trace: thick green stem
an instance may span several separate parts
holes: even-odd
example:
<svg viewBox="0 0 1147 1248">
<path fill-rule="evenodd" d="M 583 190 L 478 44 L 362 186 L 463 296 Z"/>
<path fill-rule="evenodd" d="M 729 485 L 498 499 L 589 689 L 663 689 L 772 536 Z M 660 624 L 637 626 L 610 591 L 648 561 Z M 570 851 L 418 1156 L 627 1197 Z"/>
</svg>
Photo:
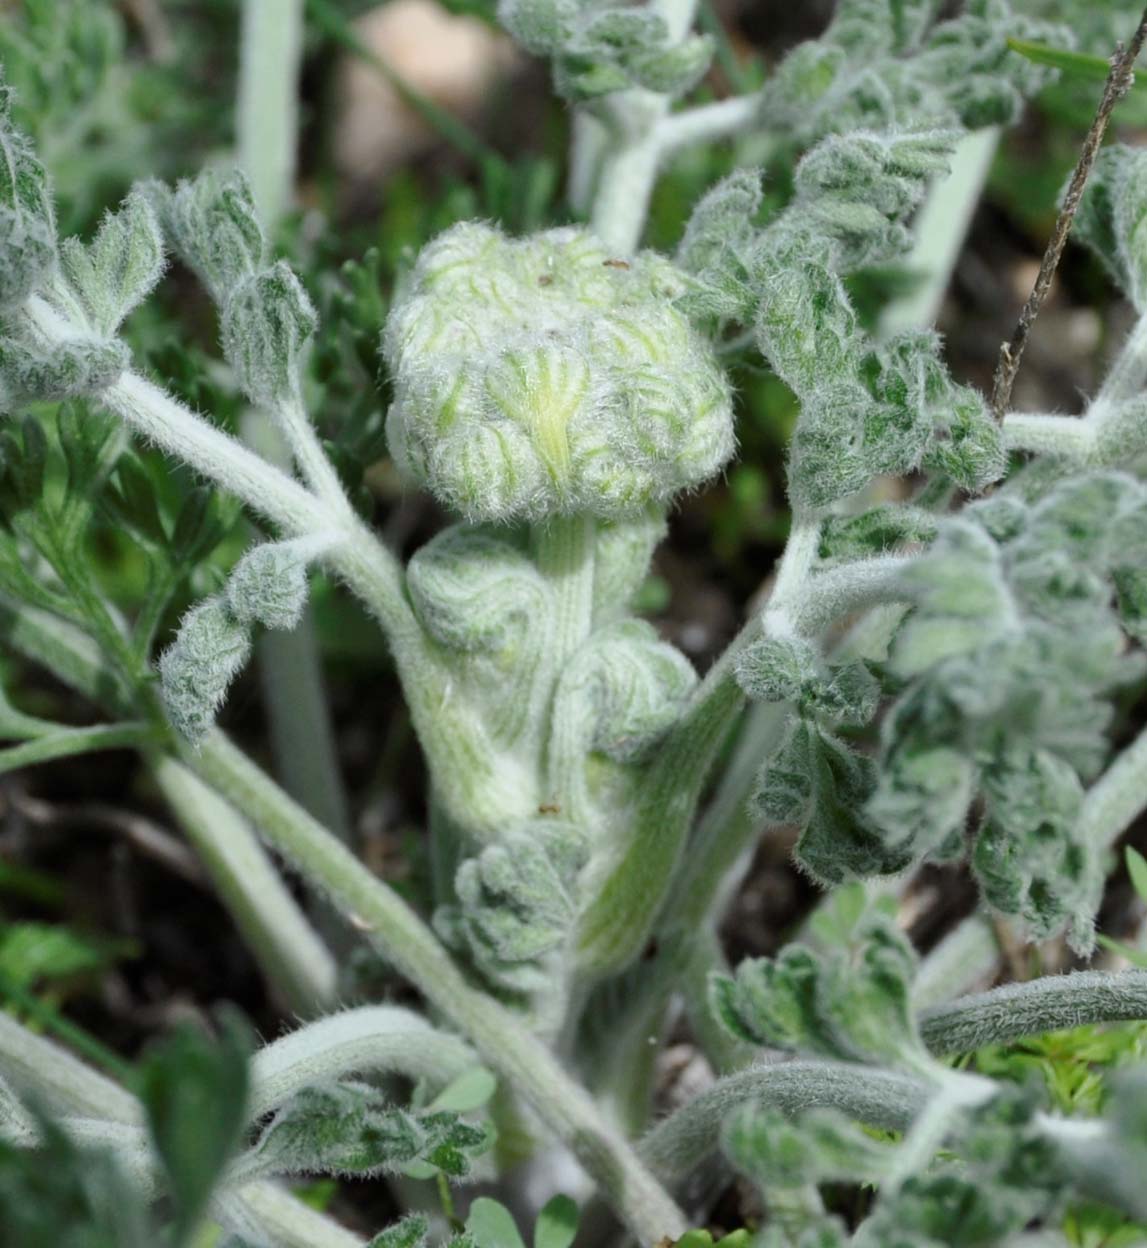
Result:
<svg viewBox="0 0 1147 1248">
<path fill-rule="evenodd" d="M 583 915 L 578 938 L 578 955 L 583 974 L 591 978 L 620 971 L 639 955 L 651 933 L 679 865 L 696 809 L 718 754 L 744 707 L 744 696 L 734 678 L 735 655 L 758 635 L 758 625 L 750 624 L 711 669 L 692 697 L 689 707 L 661 745 L 639 792 L 633 832 L 616 861 L 606 864 L 600 886 L 589 885 L 586 892 L 593 898 Z"/>
<path fill-rule="evenodd" d="M 156 756 L 151 763 L 152 775 L 211 877 L 220 897 L 270 984 L 280 991 L 290 1009 L 306 1016 L 333 1005 L 337 988 L 337 969 L 333 957 L 304 919 L 292 896 L 248 826 L 238 813 L 192 772 L 171 757 Z"/>
<path fill-rule="evenodd" d="M 402 974 L 420 989 L 439 1012 L 471 1039 L 482 1058 L 531 1101 L 545 1123 L 582 1163 L 635 1234 L 648 1242 L 685 1232 L 684 1217 L 618 1134 L 606 1123 L 585 1092 L 572 1081 L 552 1055 L 520 1026 L 518 1020 L 490 997 L 471 988 L 433 934 L 397 894 L 371 873 L 226 740 L 216 733 L 188 760 L 205 778 L 251 816 L 266 838 L 345 914 L 353 917 Z"/>
<path fill-rule="evenodd" d="M 584 774 L 588 747 L 579 715 L 563 714 L 563 704 L 558 692 L 562 675 L 573 657 L 589 638 L 593 625 L 596 524 L 591 515 L 559 516 L 534 527 L 530 536 L 537 567 L 553 588 L 554 612 L 553 629 L 547 643 L 546 667 L 553 677 L 553 691 L 549 698 L 549 724 L 545 758 L 547 803 L 557 806 L 567 819 L 586 819 L 589 813 Z"/>
<path fill-rule="evenodd" d="M 592 626 L 596 535 L 596 522 L 591 515 L 577 514 L 570 516 L 557 516 L 531 529 L 531 542 L 537 567 L 553 587 L 555 603 L 553 628 L 549 643 L 553 656 L 554 669 L 559 672 L 588 637 Z"/>
</svg>

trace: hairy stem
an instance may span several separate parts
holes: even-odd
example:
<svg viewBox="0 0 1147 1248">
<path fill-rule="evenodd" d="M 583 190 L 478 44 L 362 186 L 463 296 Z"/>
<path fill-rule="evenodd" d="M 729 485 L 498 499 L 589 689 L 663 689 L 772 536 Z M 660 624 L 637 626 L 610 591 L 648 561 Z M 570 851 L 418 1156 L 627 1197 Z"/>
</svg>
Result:
<svg viewBox="0 0 1147 1248">
<path fill-rule="evenodd" d="M 818 556 L 821 532 L 820 520 L 794 513 L 791 530 L 777 569 L 774 585 L 763 614 L 764 629 L 771 636 L 785 636 L 791 634 L 796 624 L 789 613 L 801 602 Z"/>
<path fill-rule="evenodd" d="M 1109 767 L 1087 793 L 1080 817 L 1081 834 L 1086 841 L 1106 847 L 1110 847 L 1147 808 L 1147 729 L 1143 729 L 1132 743 L 1119 753 Z"/>
<path fill-rule="evenodd" d="M 591 221 L 594 230 L 602 241 L 620 257 L 630 256 L 639 249 L 661 160 L 661 152 L 657 125 L 666 108 L 663 100 L 646 92 L 632 93 L 633 99 L 617 103 L 641 118 L 627 121 L 627 129 L 613 143 L 604 156 Z"/>
<path fill-rule="evenodd" d="M 681 1213 L 620 1136 L 609 1127 L 584 1091 L 571 1080 L 554 1057 L 493 999 L 471 988 L 433 934 L 399 896 L 371 873 L 226 740 L 215 733 L 189 762 L 254 819 L 266 838 L 315 886 L 359 925 L 402 974 L 418 987 L 438 1010 L 472 1041 L 482 1058 L 530 1100 L 547 1126 L 569 1147 L 635 1234 L 651 1242 L 683 1233 L 685 1226 Z"/>
<path fill-rule="evenodd" d="M 557 516 L 534 527 L 531 531 L 531 542 L 537 567 L 554 588 L 555 606 L 554 624 L 550 642 L 555 670 L 561 671 L 572 656 L 584 643 L 591 631 L 593 611 L 596 523 L 591 515 L 576 514 L 571 516 Z"/>
<path fill-rule="evenodd" d="M 1011 412 L 1004 417 L 1002 428 L 1004 443 L 1009 450 L 1056 456 L 1084 463 L 1091 461 L 1096 451 L 1095 428 L 1082 418 L 1062 415 Z"/>
<path fill-rule="evenodd" d="M 722 140 L 734 137 L 751 129 L 761 123 L 761 101 L 757 94 L 739 96 L 687 109 L 665 117 L 658 126 L 657 136 L 661 159 L 665 160 L 688 147 L 714 144 Z"/>
<path fill-rule="evenodd" d="M 619 94 L 613 102 L 614 117 L 609 142 L 602 163 L 592 215 L 593 228 L 603 242 L 622 257 L 632 255 L 639 248 L 662 158 L 660 127 L 669 111 L 669 97 L 636 89 Z M 655 0 L 651 6 L 665 21 L 671 41 L 679 41 L 687 35 L 694 21 L 697 0 Z"/>
<path fill-rule="evenodd" d="M 154 444 L 228 491 L 291 537 L 333 528 L 328 507 L 301 485 L 145 379 L 129 371 L 100 395 L 102 404 L 121 418 L 142 440 Z"/>
<path fill-rule="evenodd" d="M 179 763 L 155 750 L 155 732 L 149 735 L 143 757 L 211 877 L 223 903 L 249 942 L 254 955 L 271 982 L 294 1008 L 308 1011 L 334 997 L 335 969 L 330 956 L 251 831 L 233 810 Z M 48 670 L 64 683 L 113 713 L 129 709 L 128 695 L 104 666 L 98 648 L 74 627 L 38 609 L 0 603 L 0 618 L 9 647 Z"/>
<path fill-rule="evenodd" d="M 835 1108 L 857 1121 L 891 1130 L 905 1130 L 927 1103 L 931 1090 L 927 1084 L 913 1077 L 862 1066 L 832 1062 L 799 1060 L 757 1065 L 727 1077 L 670 1116 L 646 1136 L 640 1147 L 641 1156 L 665 1182 L 684 1176 L 716 1150 L 724 1121 L 731 1111 L 746 1103 L 759 1102 L 773 1106 L 792 1116 L 813 1108 Z"/>
<path fill-rule="evenodd" d="M 842 617 L 879 605 L 905 600 L 902 578 L 904 571 L 916 561 L 913 556 L 887 555 L 857 560 L 817 574 L 806 581 L 799 595 L 788 609 L 788 614 L 801 632 L 817 634 Z"/>
<path fill-rule="evenodd" d="M 455 823 L 479 841 L 493 839 L 503 832 L 508 822 L 524 818 L 537 807 L 536 777 L 519 760 L 498 750 L 478 709 L 454 695 L 452 672 L 434 642 L 423 632 L 407 600 L 403 575 L 395 559 L 365 526 L 357 522 L 348 540 L 329 554 L 326 564 L 364 603 L 388 636 L 410 715 L 425 754 L 435 790 Z"/>
<path fill-rule="evenodd" d="M 1056 976 L 1047 976 L 1031 982 L 1010 984 L 927 1009 L 920 1016 L 921 1035 L 932 1052 L 938 1054 L 971 1052 L 986 1045 L 1007 1043 L 1025 1036 L 1097 1023 L 1147 1019 L 1147 971 L 1126 971 L 1112 974 L 1088 971 Z"/>
<path fill-rule="evenodd" d="M 334 1014 L 309 1024 L 265 1046 L 253 1057 L 249 1114 L 254 1122 L 308 1086 L 357 1074 L 397 1074 L 413 1080 L 427 1079 L 440 1088 L 478 1063 L 471 1048 L 458 1037 L 434 1028 L 423 1018 L 409 1010 L 393 1006 L 367 1006 Z"/>
<path fill-rule="evenodd" d="M 157 756 L 151 762 L 152 775 L 210 875 L 221 898 L 267 978 L 294 1011 L 307 1015 L 331 1006 L 336 996 L 337 970 L 333 957 L 308 923 L 244 819 L 197 776 L 171 757 Z"/>
</svg>

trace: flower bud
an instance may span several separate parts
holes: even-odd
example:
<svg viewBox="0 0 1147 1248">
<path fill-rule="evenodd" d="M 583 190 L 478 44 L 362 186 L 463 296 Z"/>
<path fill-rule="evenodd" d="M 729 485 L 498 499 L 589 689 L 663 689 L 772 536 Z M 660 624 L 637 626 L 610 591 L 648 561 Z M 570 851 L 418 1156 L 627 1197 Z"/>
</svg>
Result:
<svg viewBox="0 0 1147 1248">
<path fill-rule="evenodd" d="M 509 240 L 485 225 L 465 224 L 450 230 L 426 249 L 387 324 L 383 346 L 397 392 L 386 423 L 391 450 L 401 471 L 470 521 L 540 520 L 552 515 L 588 512 L 606 520 L 638 516 L 650 503 L 663 507 L 681 490 L 697 486 L 721 468 L 735 448 L 729 386 L 708 344 L 677 306 L 686 284 L 669 262 L 647 252 L 630 261 L 614 261 L 592 234 L 580 229 L 557 229 L 523 240 Z"/>
</svg>

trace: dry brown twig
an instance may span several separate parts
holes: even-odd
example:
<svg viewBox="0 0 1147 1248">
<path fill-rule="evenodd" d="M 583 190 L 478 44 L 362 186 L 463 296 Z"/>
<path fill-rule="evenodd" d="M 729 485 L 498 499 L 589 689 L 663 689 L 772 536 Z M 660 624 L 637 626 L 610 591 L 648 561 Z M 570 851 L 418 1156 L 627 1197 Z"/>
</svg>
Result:
<svg viewBox="0 0 1147 1248">
<path fill-rule="evenodd" d="M 1021 312 L 1011 339 L 1002 344 L 994 378 L 992 405 L 997 421 L 1002 421 L 1010 403 L 1015 380 L 1029 335 L 1047 295 L 1067 241 L 1085 186 L 1101 147 L 1112 112 L 1134 82 L 1134 65 L 1147 39 L 1147 9 L 1145 9 L 1134 35 L 1126 47 L 1118 45 L 1112 58 L 1102 97 L 1067 190 L 1032 291 Z"/>
</svg>

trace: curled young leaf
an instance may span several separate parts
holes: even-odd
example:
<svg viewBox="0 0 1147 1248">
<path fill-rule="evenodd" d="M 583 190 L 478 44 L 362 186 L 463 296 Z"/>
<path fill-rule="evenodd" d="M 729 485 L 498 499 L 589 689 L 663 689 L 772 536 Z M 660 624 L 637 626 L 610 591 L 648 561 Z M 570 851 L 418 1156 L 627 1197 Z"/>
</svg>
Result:
<svg viewBox="0 0 1147 1248">
<path fill-rule="evenodd" d="M 317 541 L 310 538 L 258 545 L 246 553 L 232 571 L 225 591 L 227 607 L 236 621 L 248 627 L 257 622 L 271 629 L 291 630 L 298 624 L 305 606 L 307 595 L 307 565 L 322 549 L 322 537 Z"/>
<path fill-rule="evenodd" d="M 224 352 L 235 371 L 240 385 L 254 404 L 271 409 L 298 396 L 305 353 L 317 327 L 317 314 L 298 278 L 283 260 L 240 281 L 232 289 L 224 307 L 222 325 Z"/>
<path fill-rule="evenodd" d="M 202 739 L 210 729 L 231 683 L 249 658 L 251 644 L 249 627 L 237 621 L 225 603 L 213 597 L 197 605 L 184 617 L 175 641 L 160 655 L 159 666 L 164 703 L 175 728 L 193 743 Z"/>
</svg>

